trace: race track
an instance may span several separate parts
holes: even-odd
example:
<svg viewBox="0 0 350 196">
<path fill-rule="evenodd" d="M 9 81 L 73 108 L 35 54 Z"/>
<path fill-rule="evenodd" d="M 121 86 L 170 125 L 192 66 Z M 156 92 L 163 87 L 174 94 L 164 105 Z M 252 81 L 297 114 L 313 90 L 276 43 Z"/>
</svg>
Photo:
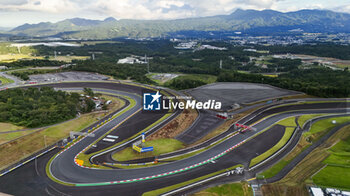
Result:
<svg viewBox="0 0 350 196">
<path fill-rule="evenodd" d="M 113 128 L 120 124 L 111 134 L 120 136 L 116 143 L 129 138 L 163 117 L 165 113 L 146 114 L 139 111 L 142 106 L 141 97 L 144 87 L 133 85 L 117 83 L 84 82 L 49 84 L 56 88 L 71 90 L 87 87 L 100 91 L 128 97 L 136 102 L 135 106 L 127 110 L 123 109 L 118 112 L 124 112 L 95 131 L 95 137 L 86 137 L 54 158 L 49 168 L 53 177 L 60 181 L 72 184 L 76 186 L 66 186 L 54 182 L 47 177 L 45 170 L 48 160 L 58 152 L 57 149 L 19 168 L 0 178 L 0 192 L 18 195 L 24 195 L 31 193 L 38 195 L 45 195 L 49 193 L 55 195 L 98 195 L 102 190 L 104 195 L 119 195 L 139 195 L 144 192 L 192 179 L 224 169 L 241 163 L 247 168 L 251 159 L 272 147 L 282 138 L 284 131 L 284 126 L 274 126 L 265 131 L 269 127 L 280 120 L 292 116 L 320 113 L 349 114 L 350 110 L 349 103 L 344 101 L 309 104 L 289 105 L 272 108 L 265 108 L 252 113 L 238 122 L 253 126 L 258 130 L 235 135 L 213 147 L 201 153 L 185 159 L 160 165 L 137 169 L 94 169 L 79 167 L 74 161 L 74 157 L 97 139 Z M 196 141 L 224 122 L 217 119 L 212 112 L 202 112 L 192 127 L 179 136 L 179 140 L 189 143 Z M 175 111 L 172 116 L 159 124 L 152 131 L 152 133 L 178 115 L 182 111 Z M 97 163 L 102 161 L 118 148 L 95 157 Z M 98 151 L 110 146 L 102 143 L 97 143 Z M 211 124 L 206 123 L 212 118 Z M 224 136 L 212 139 L 218 140 Z M 234 128 L 228 131 L 235 132 Z M 131 143 L 121 146 L 122 148 Z M 185 149 L 182 153 L 186 153 Z"/>
</svg>

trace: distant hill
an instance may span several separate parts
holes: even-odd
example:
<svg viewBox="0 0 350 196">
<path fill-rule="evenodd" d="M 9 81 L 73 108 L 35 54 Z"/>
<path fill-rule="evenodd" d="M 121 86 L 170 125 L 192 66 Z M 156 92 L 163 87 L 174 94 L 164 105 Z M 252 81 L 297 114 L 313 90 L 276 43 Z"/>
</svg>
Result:
<svg viewBox="0 0 350 196">
<path fill-rule="evenodd" d="M 0 31 L 7 31 L 12 29 L 9 27 L 0 27 Z"/>
<path fill-rule="evenodd" d="M 93 20 L 78 18 L 69 19 L 54 23 L 25 24 L 10 30 L 11 34 L 43 37 L 44 36 L 58 36 L 66 38 L 101 39 L 121 37 L 154 37 L 168 35 L 175 32 L 184 31 L 231 31 L 254 32 L 286 32 L 297 29 L 306 32 L 350 32 L 350 14 L 336 12 L 325 10 L 303 10 L 284 13 L 271 10 L 255 11 L 257 10 L 243 10 L 239 9 L 229 15 L 222 15 L 207 17 L 170 20 L 126 20 L 128 19 L 117 20 L 113 18 L 107 18 L 104 20 Z"/>
</svg>

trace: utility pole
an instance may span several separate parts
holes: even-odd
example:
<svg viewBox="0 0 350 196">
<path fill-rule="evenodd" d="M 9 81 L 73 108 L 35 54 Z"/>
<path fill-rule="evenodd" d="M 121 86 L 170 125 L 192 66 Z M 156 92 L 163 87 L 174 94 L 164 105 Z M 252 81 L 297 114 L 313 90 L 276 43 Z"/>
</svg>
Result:
<svg viewBox="0 0 350 196">
<path fill-rule="evenodd" d="M 95 60 L 95 52 L 93 51 L 88 53 L 91 54 L 91 60 Z"/>
<path fill-rule="evenodd" d="M 149 74 L 150 72 L 149 61 L 145 53 L 145 60 L 147 63 L 147 70 Z"/>
<path fill-rule="evenodd" d="M 44 137 L 45 149 L 47 147 L 46 136 L 45 134 Z"/>
</svg>

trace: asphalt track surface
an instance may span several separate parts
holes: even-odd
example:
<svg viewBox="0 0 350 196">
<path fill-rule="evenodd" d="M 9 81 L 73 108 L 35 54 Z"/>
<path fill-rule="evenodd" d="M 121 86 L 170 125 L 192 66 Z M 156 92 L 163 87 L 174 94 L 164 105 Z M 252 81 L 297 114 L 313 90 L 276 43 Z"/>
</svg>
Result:
<svg viewBox="0 0 350 196">
<path fill-rule="evenodd" d="M 292 110 L 308 109 L 317 108 L 319 109 L 324 108 L 339 108 L 339 113 L 346 113 L 346 110 L 340 108 L 349 107 L 349 103 L 345 102 L 335 102 L 331 103 L 325 103 L 307 104 L 303 104 L 291 106 L 280 106 L 279 104 L 271 105 L 264 107 L 255 111 L 238 121 L 238 123 L 249 125 L 251 125 L 261 119 L 272 114 Z M 150 157 L 146 158 L 120 162 L 112 159 L 111 156 L 114 153 L 111 153 L 103 157 L 104 160 L 109 163 L 120 163 L 124 164 L 141 163 L 151 162 L 155 160 L 155 158 L 159 159 L 161 163 L 163 159 L 168 158 L 185 154 L 197 150 L 202 149 L 219 140 L 224 138 L 231 133 L 236 131 L 233 126 L 229 130 L 214 137 L 201 144 L 188 148 L 174 152 L 169 153 L 160 155 L 156 157 Z M 180 134 L 180 138 L 189 133 L 193 134 L 197 134 L 196 128 L 197 129 L 201 130 L 201 126 L 197 127 L 197 126 L 204 122 L 205 124 L 205 118 L 201 118 L 201 115 L 196 121 L 191 128 L 184 132 L 186 134 Z M 192 135 L 189 139 L 194 140 Z M 296 103 L 294 101 L 286 103 Z M 218 126 L 223 122 L 217 122 L 221 123 L 214 127 Z M 216 118 L 212 113 L 212 117 Z M 208 113 L 207 111 L 207 117 L 209 116 Z M 202 136 L 197 138 L 201 138 Z"/>
<path fill-rule="evenodd" d="M 258 154 L 262 153 L 278 142 L 283 133 L 277 134 L 278 131 L 270 131 L 275 127 L 261 134 L 217 160 L 216 163 L 204 165 L 188 171 L 161 178 L 135 183 L 94 187 L 68 187 L 54 183 L 48 179 L 45 174 L 44 167 L 47 161 L 55 152 L 49 153 L 38 159 L 38 161 L 34 161 L 0 178 L 0 181 L 5 183 L 0 183 L 0 191 L 17 195 L 25 195 L 31 192 L 36 193 L 42 192 L 44 196 L 48 192 L 55 194 L 62 192 L 75 195 L 96 195 L 102 191 L 104 195 L 115 195 L 116 191 L 122 195 L 139 195 L 143 192 L 177 183 L 204 175 L 241 163 L 247 164 L 249 160 Z M 248 131 L 247 133 L 238 135 L 210 149 L 205 152 L 186 159 L 171 163 L 153 167 L 139 169 L 117 170 L 93 170 L 79 167 L 74 164 L 73 160 L 64 160 L 70 157 L 90 143 L 89 139 L 84 139 L 80 147 L 77 143 L 76 147 L 63 153 L 63 161 L 56 165 L 55 160 L 53 163 L 53 175 L 61 180 L 76 183 L 113 181 L 120 179 L 137 178 L 169 171 L 187 166 L 193 163 L 204 160 L 216 155 L 226 149 L 250 137 L 256 133 Z M 320 109 L 316 111 L 302 111 L 290 112 L 270 117 L 254 126 L 259 130 L 262 130 L 275 122 L 288 116 L 312 113 L 342 113 L 342 110 L 329 106 L 330 109 Z M 85 87 L 100 88 L 106 88 L 106 84 L 102 84 L 103 87 L 98 87 L 99 84 L 94 84 Z M 67 87 L 83 87 L 73 85 L 80 85 L 72 82 L 73 86 L 64 86 Z M 20 183 L 15 183 L 17 180 L 26 182 Z"/>
<path fill-rule="evenodd" d="M 186 144 L 190 144 L 195 142 L 197 141 L 225 122 L 225 120 L 216 117 L 216 113 L 215 113 L 211 111 L 201 110 L 200 109 L 198 118 L 190 128 L 176 137 L 176 139 Z"/>
<path fill-rule="evenodd" d="M 233 82 L 221 82 L 219 83 L 215 83 L 202 86 L 198 87 L 194 89 L 187 90 L 187 92 L 199 100 L 204 101 L 211 99 L 222 102 L 222 108 L 226 110 L 231 109 L 232 103 L 246 104 L 267 99 L 271 99 L 277 97 L 300 94 L 300 92 L 293 91 L 279 88 L 265 84 L 259 84 L 247 83 L 239 82 L 241 83 Z"/>
<path fill-rule="evenodd" d="M 292 150 L 298 142 L 300 137 L 303 132 L 308 131 L 308 129 L 300 129 L 295 138 L 289 146 L 279 155 L 269 161 L 269 164 L 265 164 L 250 172 L 246 171 L 243 176 L 241 175 L 233 175 L 221 178 L 216 180 L 201 184 L 201 186 L 194 187 L 178 192 L 174 195 L 182 195 L 194 193 L 211 187 L 234 182 L 240 181 L 245 179 L 245 180 L 253 178 L 256 174 L 265 170 L 272 166 L 275 162 L 276 163 Z M 329 131 L 329 132 L 314 143 L 309 147 L 299 154 L 288 164 L 278 173 L 274 176 L 270 178 L 266 179 L 254 180 L 250 183 L 255 184 L 264 184 L 276 182 L 280 180 L 284 177 L 300 162 L 311 152 L 318 147 L 333 135 L 339 130 L 344 127 L 350 125 L 350 123 L 346 123 L 338 126 Z M 330 116 L 321 117 L 318 119 L 324 119 L 331 118 L 334 116 L 332 115 Z M 349 116 L 349 114 L 345 115 L 334 115 L 335 116 Z M 316 121 L 311 122 L 315 123 Z"/>
</svg>

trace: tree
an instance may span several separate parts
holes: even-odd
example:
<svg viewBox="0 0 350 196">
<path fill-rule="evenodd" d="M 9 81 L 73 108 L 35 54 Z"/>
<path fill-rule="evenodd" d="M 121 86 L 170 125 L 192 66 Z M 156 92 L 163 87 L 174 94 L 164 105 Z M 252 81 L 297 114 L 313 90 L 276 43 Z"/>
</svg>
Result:
<svg viewBox="0 0 350 196">
<path fill-rule="evenodd" d="M 94 97 L 95 95 L 92 89 L 90 88 L 84 88 L 83 92 L 86 94 L 91 97 Z"/>
</svg>

